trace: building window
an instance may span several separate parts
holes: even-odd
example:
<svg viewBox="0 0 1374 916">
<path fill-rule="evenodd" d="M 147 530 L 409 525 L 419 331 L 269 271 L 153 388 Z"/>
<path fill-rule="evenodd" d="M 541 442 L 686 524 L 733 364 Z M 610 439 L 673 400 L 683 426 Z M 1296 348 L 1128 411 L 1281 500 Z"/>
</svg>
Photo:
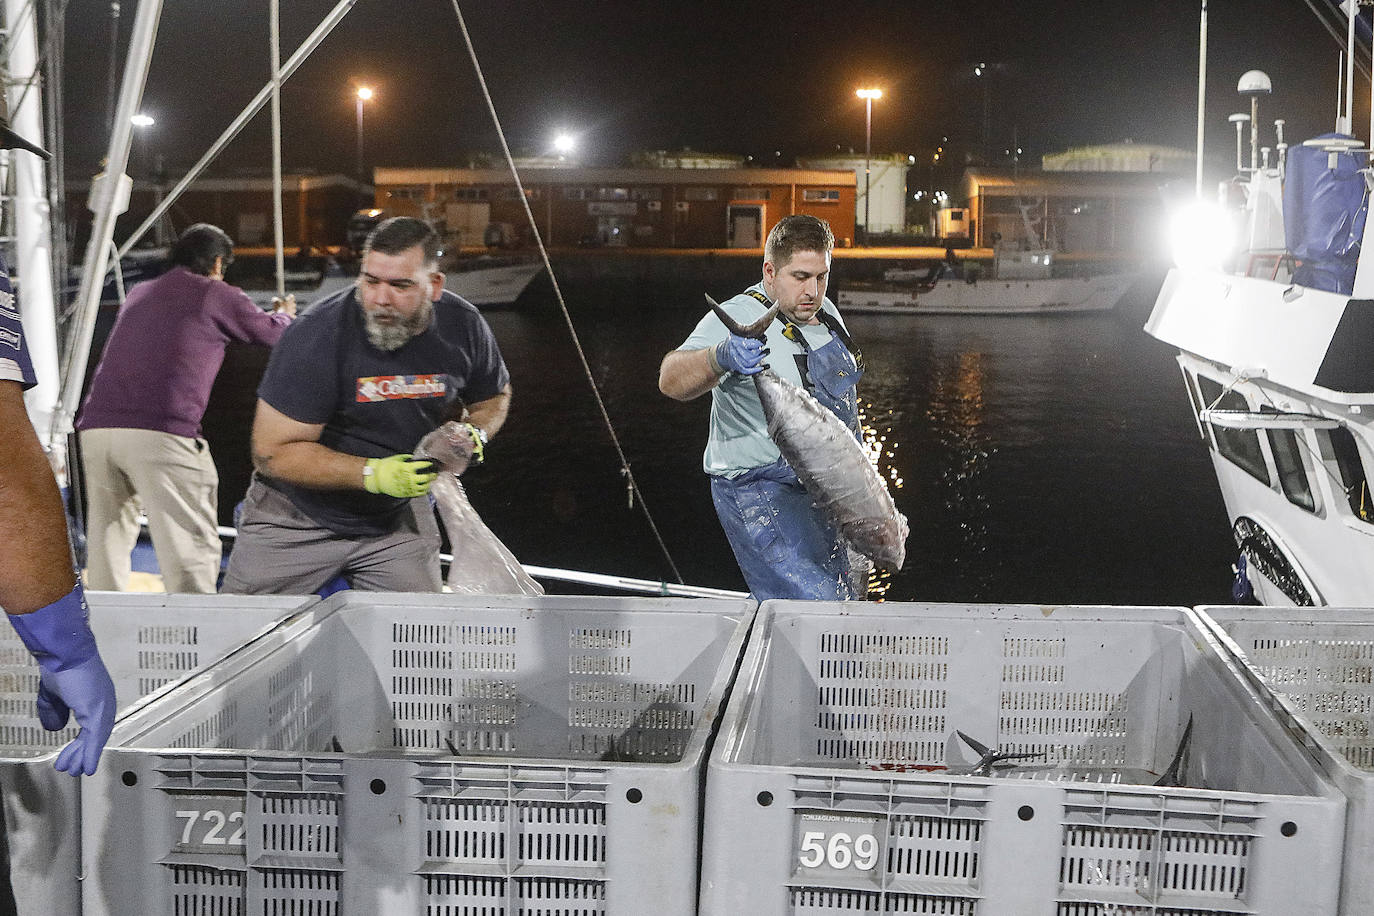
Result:
<svg viewBox="0 0 1374 916">
<path fill-rule="evenodd" d="M 732 200 L 741 201 L 766 201 L 770 199 L 770 190 L 758 188 L 737 188 L 732 193 Z"/>
<path fill-rule="evenodd" d="M 631 199 L 627 188 L 602 187 L 597 190 L 595 199 L 601 201 L 623 201 Z"/>
<path fill-rule="evenodd" d="M 563 199 L 571 201 L 582 201 L 587 199 L 588 195 L 587 189 L 574 187 L 565 187 L 563 190 Z"/>
<path fill-rule="evenodd" d="M 487 201 L 489 198 L 489 190 L 486 188 L 464 187 L 454 188 L 453 197 L 453 201 L 470 202 Z"/>
<path fill-rule="evenodd" d="M 399 200 L 424 200 L 426 196 L 426 189 L 422 187 L 409 186 L 393 188 L 387 192 L 389 197 Z"/>
<path fill-rule="evenodd" d="M 683 188 L 683 196 L 686 201 L 714 201 L 718 199 L 718 189 L 711 187 L 689 187 Z"/>
<path fill-rule="evenodd" d="M 1262 452 L 1258 431 L 1254 429 L 1231 429 L 1209 424 L 1217 449 L 1220 454 L 1267 486 L 1271 484 L 1269 473 Z M 1199 387 L 1204 402 L 1219 410 L 1248 411 L 1250 407 L 1244 397 L 1236 391 L 1223 391 L 1221 384 L 1213 379 L 1198 376 Z"/>
<path fill-rule="evenodd" d="M 497 199 L 506 201 L 515 200 L 520 200 L 521 196 L 518 189 L 514 187 L 503 187 L 497 190 Z M 529 199 L 537 199 L 537 195 L 534 189 L 526 189 L 525 196 Z"/>
<path fill-rule="evenodd" d="M 660 201 L 662 198 L 662 189 L 658 187 L 640 187 L 631 190 L 631 199 L 638 201 Z"/>
<path fill-rule="evenodd" d="M 822 189 L 812 188 L 810 189 L 803 189 L 803 201 L 808 202 L 838 202 L 840 198 L 840 192 L 836 189 Z"/>
</svg>

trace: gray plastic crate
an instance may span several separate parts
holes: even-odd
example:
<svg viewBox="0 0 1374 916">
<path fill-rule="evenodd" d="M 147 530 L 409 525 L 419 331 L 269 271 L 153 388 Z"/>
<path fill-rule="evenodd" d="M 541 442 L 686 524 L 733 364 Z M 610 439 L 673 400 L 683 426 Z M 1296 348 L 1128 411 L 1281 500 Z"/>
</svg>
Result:
<svg viewBox="0 0 1374 916">
<path fill-rule="evenodd" d="M 1186 609 L 766 603 L 761 608 L 709 762 L 700 900 L 702 916 L 848 916 L 852 913 L 961 914 L 965 916 L 1188 916 L 1330 914 L 1336 906 L 1345 802 L 1196 616 Z M 957 730 L 994 749 L 1039 754 L 988 776 L 971 773 L 976 758 Z M 1191 715 L 1194 726 L 1179 787 L 1153 786 L 1176 755 Z"/>
<path fill-rule="evenodd" d="M 1343 916 L 1367 916 L 1374 907 L 1374 769 L 1374 609 L 1320 607 L 1316 608 L 1220 607 L 1198 607 L 1198 614 L 1219 636 L 1221 641 L 1261 684 L 1281 715 L 1297 720 L 1310 735 L 1312 747 L 1328 775 L 1349 799 L 1340 910 Z"/>
<path fill-rule="evenodd" d="M 83 791 L 87 872 L 83 895 L 86 916 L 213 914 L 539 914 L 543 916 L 694 914 L 697 877 L 700 793 L 706 749 L 755 611 L 753 602 L 670 599 L 390 595 L 343 592 L 273 633 L 273 647 L 208 671 L 130 717 L 115 731 L 107 769 Z"/>
<path fill-rule="evenodd" d="M 55 733 L 42 729 L 34 707 L 40 672 L 10 626 L 0 624 L 0 783 L 13 886 L 20 916 L 45 916 L 80 913 L 80 780 L 52 769 L 58 750 L 78 733 L 75 724 Z M 88 592 L 91 626 L 115 686 L 121 717 L 191 671 L 212 663 L 259 636 L 291 614 L 319 601 L 318 597 L 264 597 Z"/>
</svg>

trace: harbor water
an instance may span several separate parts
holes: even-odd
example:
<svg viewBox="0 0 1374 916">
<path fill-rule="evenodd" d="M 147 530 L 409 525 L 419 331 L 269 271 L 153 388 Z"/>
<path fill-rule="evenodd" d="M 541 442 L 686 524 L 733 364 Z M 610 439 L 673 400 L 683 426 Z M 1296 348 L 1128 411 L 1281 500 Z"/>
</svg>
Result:
<svg viewBox="0 0 1374 916">
<path fill-rule="evenodd" d="M 1113 312 L 1050 317 L 850 316 L 846 320 L 869 365 L 859 389 L 866 426 L 880 448 L 880 466 L 911 529 L 905 568 L 880 582 L 877 590 L 891 600 L 1030 603 L 1191 605 L 1228 602 L 1233 545 L 1223 505 L 1171 350 L 1141 331 L 1163 273 L 1145 275 Z M 523 563 L 609 574 L 734 589 L 745 588 L 716 518 L 701 465 L 710 397 L 682 404 L 657 392 L 657 370 L 662 355 L 686 337 L 703 313 L 702 291 L 722 299 L 740 290 L 728 282 L 562 283 L 572 319 L 623 451 L 672 564 L 660 548 L 639 499 L 630 507 L 617 451 L 606 429 L 549 282 L 540 277 L 513 308 L 486 312 L 510 368 L 515 395 L 509 421 L 488 450 L 488 462 L 463 477 L 471 502 Z M 247 476 L 247 431 L 261 352 L 231 350 L 205 428 L 221 468 L 221 516 L 241 497 Z"/>
</svg>

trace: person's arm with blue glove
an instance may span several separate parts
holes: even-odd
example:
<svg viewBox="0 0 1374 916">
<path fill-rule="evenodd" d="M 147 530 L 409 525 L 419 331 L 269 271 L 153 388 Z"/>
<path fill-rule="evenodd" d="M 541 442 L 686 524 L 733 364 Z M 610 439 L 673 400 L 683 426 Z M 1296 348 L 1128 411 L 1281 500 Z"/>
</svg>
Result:
<svg viewBox="0 0 1374 916">
<path fill-rule="evenodd" d="M 73 714 L 81 731 L 58 755 L 56 768 L 74 775 L 93 774 L 114 722 L 116 703 L 113 683 L 99 655 L 88 621 L 83 589 L 74 571 L 65 515 L 54 476 L 26 413 L 20 383 L 0 380 L 0 428 L 7 432 L 0 440 L 0 602 L 10 622 L 39 665 L 41 671 L 37 702 L 40 721 L 47 730 L 61 729 Z"/>
<path fill-rule="evenodd" d="M 659 385 L 662 393 L 680 401 L 691 400 L 711 390 L 725 377 L 732 373 L 748 376 L 754 375 L 766 368 L 764 357 L 769 353 L 762 340 L 742 337 L 731 333 L 716 346 L 695 350 L 674 350 L 666 355 L 661 365 Z"/>
</svg>

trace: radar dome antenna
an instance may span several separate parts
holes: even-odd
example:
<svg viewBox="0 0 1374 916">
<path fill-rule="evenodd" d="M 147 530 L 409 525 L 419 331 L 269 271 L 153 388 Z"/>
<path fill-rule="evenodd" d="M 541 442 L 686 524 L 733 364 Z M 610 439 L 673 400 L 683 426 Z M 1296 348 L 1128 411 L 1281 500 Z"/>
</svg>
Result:
<svg viewBox="0 0 1374 916">
<path fill-rule="evenodd" d="M 1234 124 L 1236 128 L 1236 168 L 1238 172 L 1244 172 L 1243 157 L 1243 131 L 1244 125 L 1250 121 L 1250 116 L 1244 113 L 1233 113 L 1228 117 L 1228 121 Z"/>
<path fill-rule="evenodd" d="M 1258 70 L 1251 70 L 1244 73 L 1239 80 L 1237 90 L 1242 97 L 1249 97 L 1251 109 L 1249 120 L 1251 132 L 1250 141 L 1250 168 L 1253 172 L 1258 169 L 1258 101 L 1260 96 L 1272 93 L 1272 84 L 1267 74 Z"/>
</svg>

